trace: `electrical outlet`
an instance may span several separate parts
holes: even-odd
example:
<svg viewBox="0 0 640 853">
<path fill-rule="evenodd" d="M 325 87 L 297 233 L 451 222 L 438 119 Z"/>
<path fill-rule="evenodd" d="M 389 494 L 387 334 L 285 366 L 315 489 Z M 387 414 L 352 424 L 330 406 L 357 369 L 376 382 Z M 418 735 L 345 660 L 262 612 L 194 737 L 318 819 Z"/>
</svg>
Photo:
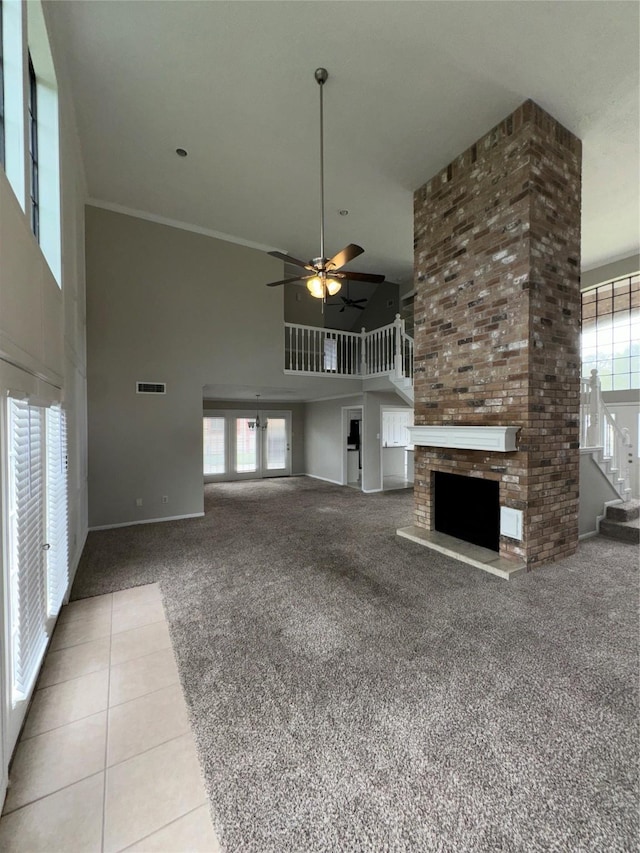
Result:
<svg viewBox="0 0 640 853">
<path fill-rule="evenodd" d="M 137 507 L 141 507 L 143 506 L 143 502 L 142 498 L 137 498 L 136 501 L 136 505 Z"/>
<path fill-rule="evenodd" d="M 168 496 L 167 495 L 163 495 L 165 496 L 162 496 L 162 504 L 168 504 L 169 500 Z"/>
</svg>

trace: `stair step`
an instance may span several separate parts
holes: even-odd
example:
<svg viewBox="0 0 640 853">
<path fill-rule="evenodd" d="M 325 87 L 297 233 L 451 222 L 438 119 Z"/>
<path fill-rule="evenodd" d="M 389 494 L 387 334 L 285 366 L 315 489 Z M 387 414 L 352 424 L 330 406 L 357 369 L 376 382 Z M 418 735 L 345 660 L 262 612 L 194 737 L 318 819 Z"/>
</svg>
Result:
<svg viewBox="0 0 640 853">
<path fill-rule="evenodd" d="M 612 521 L 608 519 L 601 520 L 599 530 L 600 534 L 610 538 L 625 542 L 639 544 L 640 542 L 640 517 L 629 521 Z"/>
<path fill-rule="evenodd" d="M 607 507 L 606 516 L 607 521 L 627 522 L 640 518 L 640 500 L 631 500 L 623 503 Z"/>
</svg>

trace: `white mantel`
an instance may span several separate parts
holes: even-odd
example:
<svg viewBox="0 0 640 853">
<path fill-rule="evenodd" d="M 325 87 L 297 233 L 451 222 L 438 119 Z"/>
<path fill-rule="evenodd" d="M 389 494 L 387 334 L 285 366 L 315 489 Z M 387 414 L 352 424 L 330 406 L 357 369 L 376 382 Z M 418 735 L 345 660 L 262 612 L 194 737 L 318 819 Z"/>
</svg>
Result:
<svg viewBox="0 0 640 853">
<path fill-rule="evenodd" d="M 511 452 L 516 450 L 516 435 L 520 428 L 515 426 L 453 426 L 444 425 L 436 426 L 409 426 L 410 442 L 416 445 L 422 446 L 502 452 Z"/>
</svg>

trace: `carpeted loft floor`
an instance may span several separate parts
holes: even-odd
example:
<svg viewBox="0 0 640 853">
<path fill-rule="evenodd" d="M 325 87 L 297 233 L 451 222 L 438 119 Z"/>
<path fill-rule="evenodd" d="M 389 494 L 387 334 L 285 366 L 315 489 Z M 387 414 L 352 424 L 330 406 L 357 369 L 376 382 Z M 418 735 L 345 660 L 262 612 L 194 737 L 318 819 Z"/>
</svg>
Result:
<svg viewBox="0 0 640 853">
<path fill-rule="evenodd" d="M 636 851 L 638 834 L 638 555 L 636 547 L 600 538 L 586 541 L 574 557 L 507 582 L 395 536 L 395 528 L 411 523 L 412 495 L 406 491 L 369 495 L 303 478 L 207 485 L 204 518 L 90 533 L 72 594 L 79 598 L 155 581 L 160 583 L 218 833 L 227 853 L 314 853 L 323 851 Z"/>
</svg>

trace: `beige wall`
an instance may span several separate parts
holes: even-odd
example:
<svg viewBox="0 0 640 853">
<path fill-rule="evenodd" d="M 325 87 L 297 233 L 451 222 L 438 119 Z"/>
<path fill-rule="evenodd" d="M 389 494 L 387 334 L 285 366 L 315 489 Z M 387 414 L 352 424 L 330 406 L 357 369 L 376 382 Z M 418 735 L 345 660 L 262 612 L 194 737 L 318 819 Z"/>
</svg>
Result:
<svg viewBox="0 0 640 853">
<path fill-rule="evenodd" d="M 307 403 L 305 407 L 304 432 L 305 436 L 305 459 L 306 473 L 317 478 L 340 484 L 343 482 L 343 442 L 342 409 L 345 407 L 362 405 L 362 395 Z"/>
<path fill-rule="evenodd" d="M 614 262 L 582 272 L 581 277 L 581 288 L 586 289 L 605 282 L 630 275 L 640 270 L 640 255 L 636 254 Z"/>
<path fill-rule="evenodd" d="M 89 422 L 89 485 L 91 526 L 103 526 L 202 513 L 203 505 L 201 428 L 204 385 L 245 386 L 250 406 L 261 388 L 299 388 L 310 382 L 309 378 L 284 376 L 283 290 L 263 286 L 282 275 L 282 264 L 262 252 L 187 231 L 90 206 L 86 211 Z M 135 381 L 167 382 L 166 396 L 136 396 Z M 331 383 L 332 379 L 310 380 L 312 384 Z M 169 496 L 169 504 L 161 504 L 162 495 Z"/>
<path fill-rule="evenodd" d="M 30 228 L 30 216 L 23 211 L 4 172 L 0 166 L 0 395 L 7 391 L 20 392 L 47 402 L 63 401 L 67 413 L 69 474 L 69 574 L 73 578 L 87 531 L 85 331 L 84 296 L 84 203 L 86 192 L 81 155 L 69 89 L 53 43 L 51 47 L 58 85 L 59 110 L 60 181 L 62 272 L 60 289 Z M 3 581 L 0 585 L 0 636 L 4 637 L 4 596 L 7 567 L 2 561 L 3 552 L 0 548 L 0 565 Z M 10 748 L 27 704 L 27 700 L 17 706 L 11 717 L 11 731 L 6 732 Z M 0 807 L 3 800 L 9 754 L 4 753 L 0 743 Z M 3 653 L 0 657 L 0 704 L 4 710 L 3 686 L 8 683 L 4 669 L 6 659 Z M 26 6 L 22 17 L 26 25 Z"/>
</svg>

